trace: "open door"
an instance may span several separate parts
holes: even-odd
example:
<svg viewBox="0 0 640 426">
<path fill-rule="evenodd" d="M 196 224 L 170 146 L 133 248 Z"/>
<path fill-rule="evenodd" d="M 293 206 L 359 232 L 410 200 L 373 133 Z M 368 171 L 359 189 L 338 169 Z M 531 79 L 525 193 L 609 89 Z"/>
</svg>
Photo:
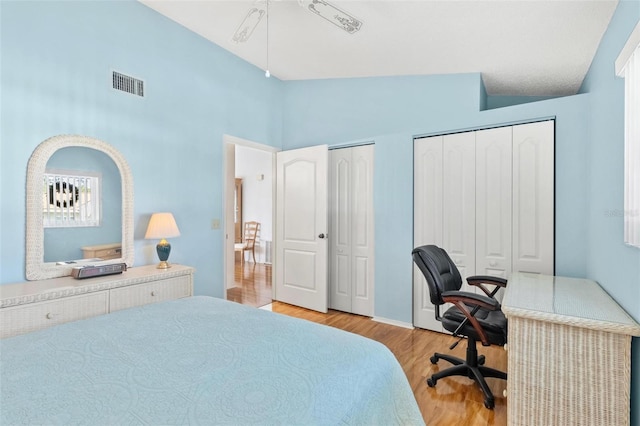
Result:
<svg viewBox="0 0 640 426">
<path fill-rule="evenodd" d="M 326 313 L 328 309 L 328 244 L 327 240 L 328 220 L 328 145 L 307 148 L 278 152 L 276 172 L 277 179 L 276 202 L 276 260 L 274 264 L 276 281 L 276 299 L 283 302 Z"/>
</svg>

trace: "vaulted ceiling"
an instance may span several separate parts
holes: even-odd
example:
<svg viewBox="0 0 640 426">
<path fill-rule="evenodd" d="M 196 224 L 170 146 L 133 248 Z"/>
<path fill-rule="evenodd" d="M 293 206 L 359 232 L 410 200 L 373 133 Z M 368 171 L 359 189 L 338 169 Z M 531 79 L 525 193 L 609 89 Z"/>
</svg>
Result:
<svg viewBox="0 0 640 426">
<path fill-rule="evenodd" d="M 269 69 L 271 75 L 282 80 L 291 80 L 463 73 L 481 73 L 489 95 L 558 96 L 575 94 L 580 86 L 617 5 L 617 0 L 478 0 L 470 1 L 448 0 L 352 0 L 348 1 L 328 0 L 326 19 L 309 11 L 308 6 L 321 0 L 268 0 L 268 17 L 264 13 L 247 42 L 233 42 L 234 34 L 252 7 L 266 12 L 266 0 L 139 0 L 144 4 L 263 70 Z M 363 22 L 360 29 L 350 33 L 331 22 L 332 5 Z"/>
</svg>

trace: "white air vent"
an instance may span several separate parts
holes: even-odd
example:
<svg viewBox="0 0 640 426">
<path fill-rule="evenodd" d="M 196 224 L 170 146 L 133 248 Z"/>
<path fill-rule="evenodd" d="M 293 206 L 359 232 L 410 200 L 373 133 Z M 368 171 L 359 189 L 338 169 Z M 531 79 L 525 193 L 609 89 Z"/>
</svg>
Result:
<svg viewBox="0 0 640 426">
<path fill-rule="evenodd" d="M 130 76 L 125 75 L 115 71 L 113 71 L 112 76 L 112 86 L 114 89 L 122 91 L 139 96 L 144 97 L 144 81 Z"/>
</svg>

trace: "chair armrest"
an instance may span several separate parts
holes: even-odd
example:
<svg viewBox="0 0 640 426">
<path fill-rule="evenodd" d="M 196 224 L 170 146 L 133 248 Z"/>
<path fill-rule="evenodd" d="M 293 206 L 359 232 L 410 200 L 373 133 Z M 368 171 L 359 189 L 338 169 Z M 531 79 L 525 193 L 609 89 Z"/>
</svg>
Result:
<svg viewBox="0 0 640 426">
<path fill-rule="evenodd" d="M 480 307 L 492 311 L 496 311 L 501 309 L 500 303 L 495 299 L 479 294 L 469 292 L 455 291 L 448 291 L 441 294 L 443 302 L 451 303 L 463 313 L 465 319 L 458 328 L 459 330 L 464 322 L 469 321 L 478 334 L 483 346 L 489 346 L 490 343 L 484 330 L 474 315 Z M 469 313 L 469 306 L 473 306 L 473 311 Z"/>
<path fill-rule="evenodd" d="M 485 283 L 495 285 L 502 287 L 507 287 L 508 280 L 500 277 L 480 275 L 476 276 L 471 276 L 467 278 L 467 282 L 472 285 L 476 285 L 476 283 Z"/>
<path fill-rule="evenodd" d="M 474 307 L 477 306 L 488 310 L 495 311 L 501 309 L 501 305 L 496 299 L 485 296 L 485 295 L 461 291 L 448 291 L 441 294 L 442 298 L 445 303 L 453 303 L 460 302 Z"/>
<path fill-rule="evenodd" d="M 507 287 L 507 280 L 503 278 L 491 276 L 478 275 L 476 276 L 471 276 L 467 278 L 468 285 L 472 285 L 480 288 L 487 296 L 492 297 L 496 294 L 499 288 Z M 496 287 L 490 292 L 483 284 L 495 285 Z"/>
</svg>

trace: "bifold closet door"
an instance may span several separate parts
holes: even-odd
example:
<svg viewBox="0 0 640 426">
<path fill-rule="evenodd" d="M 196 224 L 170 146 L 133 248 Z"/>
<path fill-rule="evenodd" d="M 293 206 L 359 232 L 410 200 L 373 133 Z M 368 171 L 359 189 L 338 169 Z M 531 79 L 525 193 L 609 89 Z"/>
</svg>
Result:
<svg viewBox="0 0 640 426">
<path fill-rule="evenodd" d="M 513 210 L 512 243 L 512 267 L 514 271 L 554 275 L 554 129 L 554 120 L 513 126 Z"/>
<path fill-rule="evenodd" d="M 512 220 L 512 126 L 476 131 L 476 233 L 475 240 L 476 274 L 496 276 L 508 278 L 511 273 L 512 262 L 511 253 L 512 238 L 511 234 Z"/>
<path fill-rule="evenodd" d="M 475 153 L 476 149 L 475 132 L 465 132 L 443 136 L 443 174 L 442 183 L 443 187 L 442 198 L 442 248 L 445 249 L 457 267 L 463 280 L 463 291 L 475 292 L 475 287 L 469 286 L 466 282 L 466 277 L 475 275 L 476 267 L 475 250 L 476 240 L 475 236 L 476 230 L 476 162 Z"/>
<path fill-rule="evenodd" d="M 414 246 L 416 247 L 428 244 L 442 246 L 443 238 L 443 160 L 443 135 L 414 139 Z M 435 319 L 435 308 L 431 301 L 427 283 L 423 275 L 414 262 L 413 267 L 413 322 L 415 326 L 435 331 L 443 331 L 441 322 Z"/>
<path fill-rule="evenodd" d="M 463 133 L 415 139 L 414 147 L 414 246 L 434 244 L 445 249 L 458 268 L 463 279 L 475 273 L 475 137 L 474 132 Z M 434 308 L 424 276 L 414 263 L 413 272 L 414 291 L 413 306 L 414 325 L 436 331 L 443 331 L 441 323 L 435 319 Z M 471 288 L 464 281 L 462 290 L 475 292 L 475 288 Z M 446 310 L 449 306 L 443 306 L 442 311 Z"/>
<path fill-rule="evenodd" d="M 435 244 L 445 249 L 457 266 L 463 278 L 473 275 L 490 275 L 508 278 L 514 271 L 549 274 L 554 273 L 554 121 L 547 121 L 439 136 L 420 138 L 414 140 L 414 245 Z M 415 326 L 442 332 L 441 323 L 435 319 L 434 310 L 424 276 L 414 264 L 413 320 Z M 464 283 L 464 291 L 475 291 Z"/>
<path fill-rule="evenodd" d="M 355 147 L 339 149 L 330 151 L 330 230 L 329 234 L 330 250 L 330 301 L 329 308 L 373 317 L 374 259 L 373 183 L 374 144 Z"/>
</svg>

